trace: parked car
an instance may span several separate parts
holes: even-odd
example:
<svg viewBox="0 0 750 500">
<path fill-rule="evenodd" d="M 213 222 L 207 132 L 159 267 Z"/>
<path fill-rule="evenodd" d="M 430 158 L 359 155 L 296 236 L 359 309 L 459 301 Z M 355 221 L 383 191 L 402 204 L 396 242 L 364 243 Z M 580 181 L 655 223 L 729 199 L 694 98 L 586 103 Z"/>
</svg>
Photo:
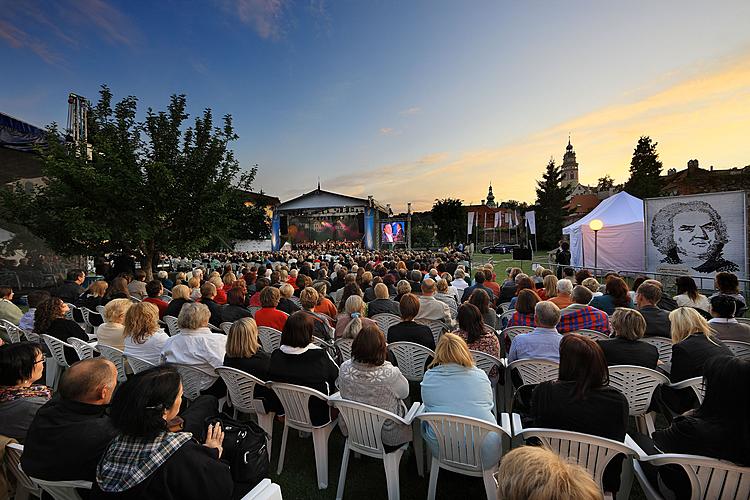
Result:
<svg viewBox="0 0 750 500">
<path fill-rule="evenodd" d="M 493 245 L 484 247 L 481 249 L 481 253 L 486 254 L 492 254 L 496 253 L 503 254 L 507 254 L 512 253 L 514 249 L 520 248 L 519 244 L 510 244 L 498 243 Z"/>
</svg>

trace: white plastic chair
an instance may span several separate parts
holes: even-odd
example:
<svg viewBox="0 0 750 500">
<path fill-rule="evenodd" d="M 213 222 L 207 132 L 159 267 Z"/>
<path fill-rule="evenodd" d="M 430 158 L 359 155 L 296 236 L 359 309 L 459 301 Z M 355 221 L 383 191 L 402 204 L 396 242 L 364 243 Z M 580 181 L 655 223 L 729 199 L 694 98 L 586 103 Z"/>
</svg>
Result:
<svg viewBox="0 0 750 500">
<path fill-rule="evenodd" d="M 481 454 L 482 444 L 490 433 L 496 433 L 500 439 L 503 435 L 512 436 L 510 422 L 508 414 L 501 414 L 502 425 L 495 424 L 474 418 L 451 414 L 441 413 L 419 413 L 416 418 L 425 423 L 431 428 L 437 439 L 438 449 L 438 456 L 432 458 L 427 500 L 435 500 L 438 476 L 440 468 L 461 474 L 483 478 L 487 500 L 494 500 L 497 495 L 497 484 L 494 477 L 498 463 L 483 464 Z"/>
<path fill-rule="evenodd" d="M 284 428 L 280 456 L 278 461 L 277 474 L 281 474 L 283 469 L 285 453 L 289 428 L 311 433 L 314 447 L 317 477 L 319 489 L 326 489 L 328 485 L 328 442 L 330 434 L 336 425 L 336 421 L 332 420 L 321 426 L 312 426 L 308 403 L 312 396 L 328 403 L 328 396 L 316 390 L 301 386 L 270 381 L 266 384 L 271 387 L 278 397 L 285 411 Z"/>
<path fill-rule="evenodd" d="M 440 338 L 444 332 L 448 331 L 448 327 L 443 323 L 439 321 L 427 320 L 415 320 L 417 323 L 425 325 L 429 327 L 433 336 L 436 347 Z"/>
<path fill-rule="evenodd" d="M 201 382 L 205 379 L 206 375 L 204 372 L 193 366 L 185 364 L 173 363 L 171 365 L 175 367 L 179 373 L 182 380 L 183 388 L 183 396 L 189 400 L 193 400 L 200 396 L 200 392 L 202 388 Z"/>
<path fill-rule="evenodd" d="M 220 327 L 227 336 L 233 324 L 232 322 L 223 322 L 219 325 L 219 329 Z"/>
<path fill-rule="evenodd" d="M 655 389 L 660 385 L 669 383 L 669 379 L 663 374 L 655 370 L 643 367 L 631 365 L 617 365 L 609 367 L 609 374 L 610 386 L 618 390 L 627 398 L 629 406 L 629 414 L 635 417 L 638 431 L 650 436 L 655 430 L 653 414 L 649 409 Z"/>
<path fill-rule="evenodd" d="M 511 310 L 510 307 L 511 302 L 503 302 L 505 303 L 502 303 L 498 306 L 503 310 L 501 311 L 507 312 Z"/>
<path fill-rule="evenodd" d="M 68 305 L 68 310 L 65 314 L 65 318 L 72 321 L 75 321 L 74 315 L 73 311 L 78 308 L 73 304 L 71 303 L 66 303 L 67 307 Z"/>
<path fill-rule="evenodd" d="M 4 319 L 0 319 L 0 326 L 5 330 L 8 335 L 10 339 L 11 343 L 17 343 L 21 341 L 21 338 L 24 333 L 24 331 L 20 328 L 9 321 Z"/>
<path fill-rule="evenodd" d="M 571 333 L 582 335 L 590 338 L 594 340 L 606 340 L 610 338 L 607 335 L 601 332 L 595 330 L 589 329 L 581 329 L 570 332 Z"/>
<path fill-rule="evenodd" d="M 638 340 L 646 343 L 656 346 L 658 350 L 659 354 L 659 360 L 665 363 L 671 362 L 672 354 L 672 344 L 671 339 L 663 337 L 653 336 L 644 337 Z"/>
<path fill-rule="evenodd" d="M 689 387 L 693 390 L 699 402 L 702 403 L 705 395 L 705 387 L 703 381 L 703 376 L 698 377 L 690 378 L 677 383 L 669 384 L 668 383 L 668 387 L 677 390 L 684 389 Z"/>
<path fill-rule="evenodd" d="M 340 349 L 342 355 L 343 361 L 347 361 L 347 360 L 351 359 L 351 348 L 353 343 L 353 339 L 346 339 L 342 338 L 336 340 L 334 344 Z"/>
<path fill-rule="evenodd" d="M 92 489 L 92 483 L 88 481 L 77 480 L 71 481 L 48 481 L 31 477 L 31 480 L 56 500 L 82 500 L 76 489 Z"/>
<path fill-rule="evenodd" d="M 97 305 L 99 306 L 96 306 L 96 310 L 103 318 L 104 316 L 104 312 L 105 306 L 101 305 Z"/>
<path fill-rule="evenodd" d="M 750 318 L 740 317 L 736 317 L 735 319 L 740 323 L 750 324 Z"/>
<path fill-rule="evenodd" d="M 387 313 L 374 314 L 371 319 L 375 321 L 380 329 L 384 334 L 387 338 L 387 334 L 390 327 L 401 322 L 401 318 L 395 314 Z"/>
<path fill-rule="evenodd" d="M 258 336 L 263 350 L 270 355 L 275 350 L 280 348 L 282 332 L 271 327 L 263 326 L 258 326 Z"/>
<path fill-rule="evenodd" d="M 254 399 L 253 395 L 256 385 L 265 386 L 265 382 L 243 371 L 229 367 L 217 367 L 216 372 L 224 381 L 226 385 L 228 393 L 228 397 L 234 409 L 234 418 L 237 419 L 237 412 L 252 414 L 256 414 L 259 426 L 267 433 L 267 449 L 270 461 L 272 450 L 272 441 L 274 412 L 268 413 L 262 400 L 258 399 Z"/>
<path fill-rule="evenodd" d="M 534 327 L 528 326 L 513 326 L 503 329 L 502 332 L 512 341 L 518 334 L 524 334 L 532 332 L 534 329 Z"/>
<path fill-rule="evenodd" d="M 553 361 L 542 359 L 520 359 L 512 362 L 507 366 L 506 383 L 506 409 L 512 408 L 512 404 L 516 394 L 523 386 L 530 385 L 535 385 L 547 381 L 553 381 L 558 379 L 559 364 Z M 522 384 L 523 385 L 514 390 L 511 376 L 515 368 L 521 378 Z"/>
<path fill-rule="evenodd" d="M 16 479 L 16 491 L 15 500 L 26 500 L 31 495 L 41 499 L 41 490 L 38 485 L 33 482 L 25 473 L 20 466 L 20 460 L 25 446 L 17 443 L 9 443 L 5 449 L 5 458 L 7 467 Z"/>
<path fill-rule="evenodd" d="M 252 317 L 254 318 L 257 311 L 261 309 L 261 307 L 255 306 L 249 306 L 248 309 L 250 312 Z"/>
<path fill-rule="evenodd" d="M 750 498 L 750 467 L 743 467 L 730 462 L 702 456 L 679 454 L 658 454 L 640 458 L 640 462 L 646 462 L 655 466 L 672 465 L 678 465 L 682 467 L 690 480 L 691 490 L 691 500 L 745 500 Z M 635 475 L 643 490 L 648 500 L 664 500 L 657 487 L 649 482 L 637 460 L 633 460 Z"/>
<path fill-rule="evenodd" d="M 421 382 L 424 376 L 425 370 L 425 363 L 429 357 L 434 357 L 435 353 L 430 349 L 422 345 L 410 342 L 394 342 L 387 345 L 388 350 L 393 353 L 396 359 L 398 368 L 407 380 L 414 382 Z"/>
<path fill-rule="evenodd" d="M 117 378 L 118 382 L 123 382 L 127 380 L 124 358 L 123 357 L 123 351 L 107 345 L 97 344 L 96 350 L 105 358 L 114 363 L 117 369 Z"/>
<path fill-rule="evenodd" d="M 164 315 L 163 320 L 166 324 L 168 328 L 169 332 L 168 332 L 170 336 L 174 336 L 180 333 L 180 330 L 178 324 L 178 320 L 176 317 L 169 315 Z"/>
<path fill-rule="evenodd" d="M 142 302 L 142 299 L 132 295 L 128 298 L 134 303 L 138 303 Z"/>
<path fill-rule="evenodd" d="M 90 343 L 74 337 L 67 338 L 67 343 L 72 346 L 75 350 L 80 360 L 93 358 L 94 354 L 94 349 L 96 345 L 96 342 Z"/>
<path fill-rule="evenodd" d="M 606 466 L 618 455 L 623 454 L 627 457 L 637 457 L 642 455 L 640 449 L 630 437 L 626 435 L 624 442 L 617 441 L 592 435 L 576 432 L 545 428 L 523 428 L 519 414 L 513 414 L 513 431 L 515 436 L 521 436 L 525 439 L 535 437 L 539 439 L 545 447 L 566 459 L 571 459 L 589 471 L 604 493 L 605 498 L 613 498 L 611 492 L 604 492 L 603 485 L 603 477 Z M 628 495 L 633 481 L 622 481 L 620 489 L 625 499 Z M 623 466 L 628 466 L 627 461 L 623 461 Z"/>
<path fill-rule="evenodd" d="M 491 383 L 493 392 L 493 407 L 492 411 L 497 419 L 497 386 L 498 378 L 493 379 L 489 376 L 493 368 L 497 368 L 498 373 L 506 368 L 506 358 L 498 358 L 482 351 L 470 350 L 472 356 L 477 367 L 486 373 Z"/>
<path fill-rule="evenodd" d="M 739 341 L 723 341 L 724 344 L 732 351 L 735 356 L 746 360 L 750 360 L 750 343 L 743 342 Z"/>
<path fill-rule="evenodd" d="M 503 325 L 507 324 L 508 321 L 512 318 L 515 313 L 515 310 L 510 310 L 505 312 L 500 315 L 498 315 L 499 321 L 499 326 L 502 328 Z"/>
<path fill-rule="evenodd" d="M 51 354 L 57 368 L 53 370 L 51 366 L 47 366 L 47 368 L 50 372 L 54 371 L 54 375 L 52 377 L 52 381 L 49 377 L 47 381 L 56 391 L 63 370 L 68 368 L 69 365 L 66 359 L 64 349 L 68 347 L 75 350 L 73 346 L 67 343 L 45 334 L 42 334 L 41 337 L 47 346 Z"/>
<path fill-rule="evenodd" d="M 340 416 L 345 422 L 348 433 L 345 443 L 336 497 L 337 500 L 341 500 L 343 496 L 350 453 L 351 451 L 375 458 L 382 459 L 384 463 L 389 500 L 399 500 L 400 496 L 399 479 L 399 465 L 403 453 L 408 447 L 408 442 L 391 453 L 386 453 L 382 440 L 382 427 L 387 420 L 410 426 L 421 405 L 415 402 L 405 416 L 401 417 L 388 411 L 370 405 L 343 399 L 338 396 L 332 396 L 328 401 L 340 411 Z"/>
<path fill-rule="evenodd" d="M 123 358 L 128 364 L 132 370 L 134 374 L 144 371 L 157 365 L 150 362 L 137 357 L 131 355 L 123 354 Z"/>
<path fill-rule="evenodd" d="M 265 478 L 259 483 L 249 492 L 240 500 L 283 500 L 280 486 L 269 479 Z"/>
<path fill-rule="evenodd" d="M 100 317 L 100 324 L 103 323 L 103 315 L 99 315 L 97 312 L 92 311 L 85 307 L 81 307 L 80 310 L 82 314 L 84 322 L 86 326 L 85 331 L 89 334 L 94 334 L 98 325 L 94 325 L 91 320 L 91 314 L 96 315 Z"/>
</svg>

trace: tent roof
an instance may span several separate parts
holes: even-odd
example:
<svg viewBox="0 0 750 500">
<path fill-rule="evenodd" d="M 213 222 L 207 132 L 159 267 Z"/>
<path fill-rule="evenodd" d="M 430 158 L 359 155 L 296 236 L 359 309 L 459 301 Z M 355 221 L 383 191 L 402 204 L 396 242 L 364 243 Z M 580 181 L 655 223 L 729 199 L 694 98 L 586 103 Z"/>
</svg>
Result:
<svg viewBox="0 0 750 500">
<path fill-rule="evenodd" d="M 593 210 L 584 217 L 563 229 L 563 234 L 569 234 L 581 226 L 586 225 L 591 221 L 595 219 L 600 219 L 604 223 L 604 227 L 621 225 L 644 221 L 644 216 L 643 201 L 623 191 L 604 200 Z"/>
<path fill-rule="evenodd" d="M 285 211 L 339 207 L 358 207 L 369 206 L 369 200 L 365 198 L 358 198 L 322 190 L 318 186 L 318 189 L 304 194 L 281 204 L 276 207 L 276 211 Z M 384 213 L 385 209 L 376 202 L 374 202 L 374 206 Z"/>
</svg>

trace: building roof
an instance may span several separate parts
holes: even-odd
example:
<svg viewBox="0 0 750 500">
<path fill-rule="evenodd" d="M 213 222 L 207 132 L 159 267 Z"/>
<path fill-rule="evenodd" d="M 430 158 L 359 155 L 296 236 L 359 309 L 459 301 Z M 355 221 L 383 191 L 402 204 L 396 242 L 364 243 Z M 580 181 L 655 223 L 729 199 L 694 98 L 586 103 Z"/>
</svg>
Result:
<svg viewBox="0 0 750 500">
<path fill-rule="evenodd" d="M 601 201 L 596 194 L 581 194 L 572 196 L 567 206 L 570 210 L 574 210 L 572 216 L 582 216 L 590 212 L 599 205 Z"/>
<path fill-rule="evenodd" d="M 319 188 L 282 203 L 275 208 L 279 211 L 284 211 L 331 208 L 340 207 L 366 207 L 370 205 L 370 200 L 365 198 L 359 198 L 323 190 Z M 386 209 L 373 200 L 374 206 L 384 213 Z"/>
</svg>

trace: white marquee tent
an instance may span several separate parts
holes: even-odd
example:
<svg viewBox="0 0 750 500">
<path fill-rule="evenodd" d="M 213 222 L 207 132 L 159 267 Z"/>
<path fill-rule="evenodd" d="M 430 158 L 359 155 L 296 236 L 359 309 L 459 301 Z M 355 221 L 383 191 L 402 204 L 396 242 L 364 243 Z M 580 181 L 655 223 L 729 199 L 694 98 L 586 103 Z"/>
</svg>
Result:
<svg viewBox="0 0 750 500">
<path fill-rule="evenodd" d="M 594 231 L 588 226 L 591 221 L 597 219 L 603 221 L 603 227 L 598 233 L 598 250 L 597 267 L 601 269 L 622 270 L 643 270 L 645 265 L 644 224 L 644 214 L 643 201 L 624 192 L 621 192 L 604 200 L 586 216 L 563 229 L 563 234 L 570 235 L 571 266 L 594 268 L 595 250 Z"/>
</svg>

